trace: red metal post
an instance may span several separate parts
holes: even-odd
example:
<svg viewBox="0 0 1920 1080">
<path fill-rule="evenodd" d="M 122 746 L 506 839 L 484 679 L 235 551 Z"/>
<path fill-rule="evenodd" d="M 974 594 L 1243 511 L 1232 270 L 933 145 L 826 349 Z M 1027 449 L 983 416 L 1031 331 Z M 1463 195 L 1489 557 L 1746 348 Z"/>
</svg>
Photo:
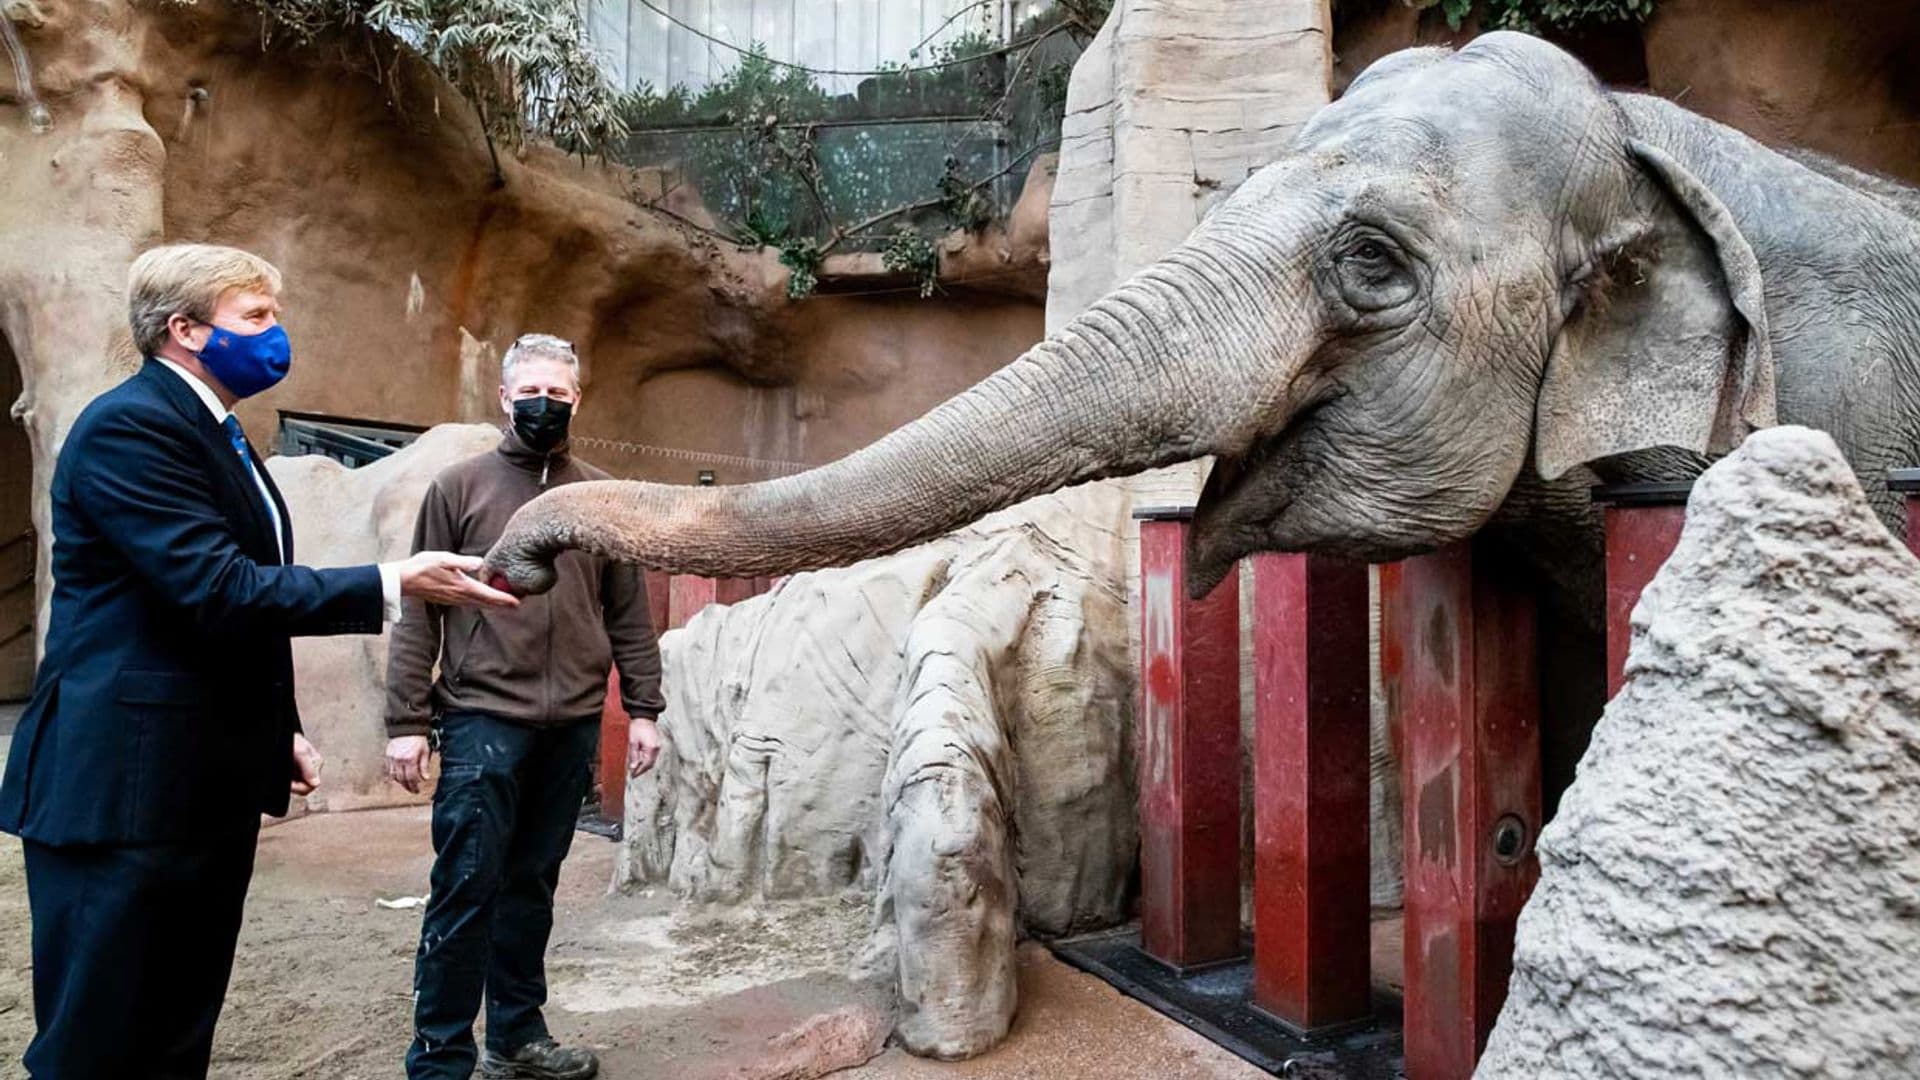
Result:
<svg viewBox="0 0 1920 1080">
<path fill-rule="evenodd" d="M 1539 873 L 1533 844 L 1541 823 L 1538 681 L 1532 591 L 1464 544 L 1381 568 L 1382 666 L 1389 708 L 1397 711 L 1405 814 L 1405 1063 L 1410 1080 L 1465 1080 L 1471 1073 L 1507 990 L 1515 920 Z"/>
<path fill-rule="evenodd" d="M 1640 597 L 1679 542 L 1685 519 L 1685 505 L 1691 483 L 1656 483 L 1594 488 L 1593 499 L 1604 506 L 1606 601 L 1607 692 L 1609 699 L 1619 691 L 1624 679 L 1624 668 L 1631 640 L 1631 614 Z"/>
<path fill-rule="evenodd" d="M 671 588 L 670 583 L 671 575 L 664 571 L 648 569 L 644 573 L 644 582 L 648 598 L 650 619 L 656 636 L 664 633 L 669 627 L 669 611 Z"/>
<path fill-rule="evenodd" d="M 601 732 L 599 754 L 600 816 L 612 821 L 624 820 L 624 793 L 626 776 L 626 755 L 630 718 L 622 704 L 619 691 L 619 677 L 617 668 L 609 672 L 608 689 L 601 716 Z"/>
<path fill-rule="evenodd" d="M 617 668 L 610 673 L 607 693 L 601 716 L 601 733 L 597 774 L 599 779 L 601 816 L 616 821 L 623 820 L 626 751 L 630 719 L 620 700 Z M 669 575 L 664 571 L 646 570 L 643 576 L 648 599 L 650 620 L 656 636 L 668 630 L 670 594 Z"/>
<path fill-rule="evenodd" d="M 1906 542 L 1910 551 L 1920 557 L 1920 468 L 1899 468 L 1890 470 L 1888 483 L 1890 489 L 1904 497 L 1906 506 Z"/>
<path fill-rule="evenodd" d="M 693 616 L 710 604 L 732 604 L 748 598 L 756 593 L 754 578 L 709 578 L 690 575 L 672 575 L 669 587 L 669 628 L 684 627 Z"/>
<path fill-rule="evenodd" d="M 1322 1031 L 1370 1016 L 1368 580 L 1366 565 L 1311 556 L 1267 554 L 1253 558 L 1255 698 L 1254 816 L 1255 844 L 1253 1000 L 1256 1007 L 1302 1032 Z"/>
<path fill-rule="evenodd" d="M 1141 520 L 1142 616 L 1142 706 L 1140 710 L 1139 792 L 1142 836 L 1142 948 L 1149 956 L 1178 969 L 1192 969 L 1240 956 L 1240 736 L 1238 686 L 1238 584 L 1233 575 L 1201 601 L 1188 600 L 1184 553 L 1191 511 L 1177 508 L 1135 511 Z"/>
</svg>

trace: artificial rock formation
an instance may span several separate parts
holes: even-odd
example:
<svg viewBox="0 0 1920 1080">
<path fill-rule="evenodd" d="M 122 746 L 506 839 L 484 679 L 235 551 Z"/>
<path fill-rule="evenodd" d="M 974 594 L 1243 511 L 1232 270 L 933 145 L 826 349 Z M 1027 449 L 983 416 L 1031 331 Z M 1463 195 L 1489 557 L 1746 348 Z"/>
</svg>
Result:
<svg viewBox="0 0 1920 1080">
<path fill-rule="evenodd" d="M 442 470 L 466 458 L 492 449 L 501 439 L 501 430 L 487 424 L 437 426 L 392 456 L 355 470 L 319 455 L 269 458 L 268 468 L 287 503 L 293 526 L 296 558 L 316 567 L 358 565 L 403 559 L 409 554 L 415 521 L 428 484 Z M 343 810 L 421 800 L 385 777 L 384 751 L 387 740 L 384 724 L 387 639 L 384 634 L 295 639 L 293 647 L 297 674 L 296 695 L 306 733 L 326 759 L 321 788 L 303 802 L 306 810 Z"/>
<path fill-rule="evenodd" d="M 792 578 L 762 597 L 705 611 L 663 641 L 667 677 L 666 749 L 656 771 L 628 785 L 627 839 L 618 877 L 633 884 L 665 882 L 694 899 L 725 901 L 858 890 L 876 897 L 867 973 L 900 987 L 902 1041 L 916 1053 L 955 1059 L 981 1053 L 1003 1038 L 1015 1009 L 1014 946 L 1021 928 L 1059 934 L 1122 920 L 1136 840 L 1123 600 L 1118 588 L 1117 537 L 1084 524 L 1067 502 L 1045 500 L 896 557 Z"/>
<path fill-rule="evenodd" d="M 1540 838 L 1541 879 L 1519 922 L 1510 992 L 1476 1076 L 1484 1078 L 1912 1076 L 1920 1072 L 1920 563 L 1888 535 L 1830 437 L 1801 427 L 1757 432 L 1696 482 L 1681 543 L 1635 609 L 1627 684 L 1606 710 L 1574 782 Z"/>
</svg>

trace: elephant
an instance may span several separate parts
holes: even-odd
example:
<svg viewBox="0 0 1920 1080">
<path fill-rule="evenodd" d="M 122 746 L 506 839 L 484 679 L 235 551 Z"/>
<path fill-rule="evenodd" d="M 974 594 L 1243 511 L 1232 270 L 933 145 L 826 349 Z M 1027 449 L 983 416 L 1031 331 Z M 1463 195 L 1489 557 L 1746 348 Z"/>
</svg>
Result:
<svg viewBox="0 0 1920 1080">
<path fill-rule="evenodd" d="M 669 570 L 727 576 L 771 575 L 850 562 L 903 549 L 1041 492 L 1213 455 L 1196 511 L 1187 556 L 1192 593 L 1204 596 L 1247 553 L 1312 552 L 1382 562 L 1429 552 L 1482 531 L 1536 565 L 1589 633 L 1599 624 L 1601 564 L 1591 482 L 1690 478 L 1754 430 L 1787 422 L 1829 431 L 1867 484 L 1894 535 L 1905 533 L 1894 497 L 1872 481 L 1892 465 L 1920 463 L 1920 193 L 1811 155 L 1774 149 L 1659 97 L 1607 90 L 1577 58 L 1538 37 L 1496 31 L 1455 50 L 1423 46 L 1384 56 L 1309 120 L 1283 157 L 1257 171 L 1208 213 L 1187 240 L 1001 370 L 869 447 L 820 468 L 762 483 L 705 488 L 615 481 L 560 488 L 524 506 L 487 559 L 494 575 L 519 593 L 545 589 L 555 553 L 572 546 Z M 1597 688 L 1582 707 L 1598 717 Z"/>
</svg>

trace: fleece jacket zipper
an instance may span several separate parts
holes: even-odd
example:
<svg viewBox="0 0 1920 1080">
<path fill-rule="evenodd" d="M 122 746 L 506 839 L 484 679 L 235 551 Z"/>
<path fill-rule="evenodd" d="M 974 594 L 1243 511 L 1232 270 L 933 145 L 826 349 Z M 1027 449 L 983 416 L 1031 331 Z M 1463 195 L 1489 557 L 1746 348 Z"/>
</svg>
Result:
<svg viewBox="0 0 1920 1080">
<path fill-rule="evenodd" d="M 546 661 L 541 682 L 543 694 L 542 715 L 550 724 L 553 720 L 552 695 L 553 639 L 553 618 L 552 603 L 544 604 L 546 612 Z M 547 487 L 551 458 L 551 450 L 543 455 L 543 462 L 538 487 L 543 494 Z"/>
</svg>

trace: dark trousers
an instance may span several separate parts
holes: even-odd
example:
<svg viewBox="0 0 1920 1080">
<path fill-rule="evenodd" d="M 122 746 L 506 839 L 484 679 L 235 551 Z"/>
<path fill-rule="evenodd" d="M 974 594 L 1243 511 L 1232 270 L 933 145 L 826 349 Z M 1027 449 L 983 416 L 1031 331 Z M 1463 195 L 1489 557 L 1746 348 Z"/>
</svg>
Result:
<svg viewBox="0 0 1920 1080">
<path fill-rule="evenodd" d="M 29 841 L 23 845 L 32 925 L 34 1004 L 38 1031 L 23 1057 L 27 1071 L 36 1080 L 180 1080 L 206 1077 L 214 1032 L 231 971 L 246 892 L 253 868 L 258 822 L 221 836 L 188 844 L 52 847 Z"/>
<path fill-rule="evenodd" d="M 441 722 L 441 769 L 432 812 L 432 838 L 436 856 L 415 971 L 415 1037 L 405 1059 L 409 1078 L 468 1078 L 477 1056 L 472 1027 L 484 994 L 487 1010 L 487 1046 L 501 1056 L 548 1035 L 541 1009 L 546 999 L 544 956 L 551 930 L 554 890 L 591 777 L 599 736 L 597 717 L 554 729 L 528 728 L 479 712 L 448 713 Z"/>
</svg>

